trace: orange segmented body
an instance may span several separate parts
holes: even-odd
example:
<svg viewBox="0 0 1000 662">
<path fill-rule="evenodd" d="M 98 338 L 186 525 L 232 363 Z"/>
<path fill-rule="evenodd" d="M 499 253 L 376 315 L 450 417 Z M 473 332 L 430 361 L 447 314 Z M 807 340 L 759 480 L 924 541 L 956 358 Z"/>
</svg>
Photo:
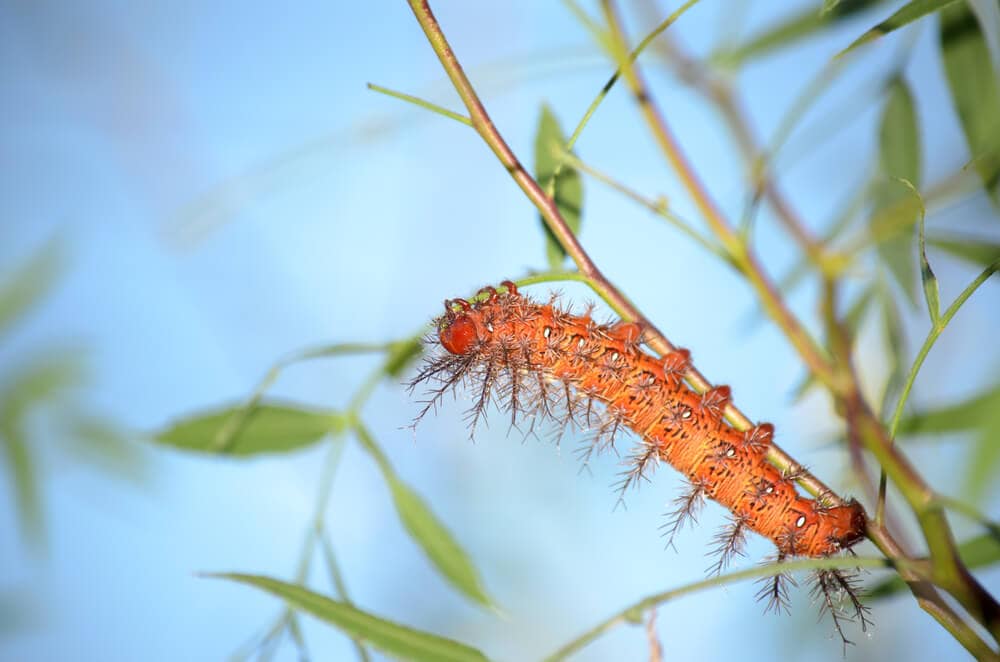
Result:
<svg viewBox="0 0 1000 662">
<path fill-rule="evenodd" d="M 866 515 L 858 502 L 825 503 L 799 494 L 793 476 L 785 475 L 765 459 L 774 429 L 766 423 L 741 432 L 727 423 L 722 415 L 730 399 L 730 388 L 721 385 L 701 394 L 688 387 L 683 378 L 689 367 L 690 354 L 681 349 L 659 358 L 641 349 L 641 327 L 633 323 L 597 324 L 589 315 L 573 315 L 552 303 L 540 304 L 520 294 L 513 284 L 505 281 L 506 293 L 486 287 L 483 300 L 473 303 L 462 300 L 446 301 L 446 314 L 438 320 L 438 340 L 448 353 L 415 381 L 437 378 L 445 384 L 441 391 L 466 380 L 481 390 L 481 398 L 471 413 L 477 419 L 493 397 L 499 396 L 512 416 L 548 414 L 558 420 L 573 420 L 585 406 L 587 422 L 613 443 L 615 430 L 628 428 L 640 438 L 634 471 L 640 475 L 648 459 L 664 460 L 686 476 L 695 489 L 729 509 L 737 529 L 748 528 L 774 541 L 780 556 L 825 557 L 851 547 L 863 537 Z M 596 426 L 591 419 L 593 403 L 604 404 Z M 552 413 L 560 405 L 565 413 L 561 418 Z"/>
</svg>

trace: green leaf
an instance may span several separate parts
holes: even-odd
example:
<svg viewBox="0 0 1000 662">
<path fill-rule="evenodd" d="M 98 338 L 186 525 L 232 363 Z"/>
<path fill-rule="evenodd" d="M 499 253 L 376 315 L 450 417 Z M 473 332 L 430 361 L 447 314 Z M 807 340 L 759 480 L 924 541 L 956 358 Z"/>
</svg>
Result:
<svg viewBox="0 0 1000 662">
<path fill-rule="evenodd" d="M 823 0 L 823 4 L 821 10 L 821 15 L 827 14 L 836 9 L 839 4 L 840 4 L 841 0 Z"/>
<path fill-rule="evenodd" d="M 393 377 L 398 377 L 408 368 L 410 364 L 422 354 L 424 347 L 422 340 L 419 336 L 390 344 L 387 357 L 385 361 L 383 369 L 386 374 Z"/>
<path fill-rule="evenodd" d="M 839 57 L 864 44 L 868 43 L 941 9 L 958 1 L 956 0 L 912 0 L 886 19 L 864 33 L 835 57 Z"/>
<path fill-rule="evenodd" d="M 940 316 L 940 297 L 938 281 L 931 267 L 926 254 L 925 229 L 925 210 L 921 207 L 919 227 L 919 245 L 921 272 L 921 279 L 929 315 L 932 325 L 937 326 Z"/>
<path fill-rule="evenodd" d="M 221 573 L 209 575 L 250 585 L 268 592 L 284 600 L 291 608 L 305 612 L 338 628 L 350 636 L 397 659 L 432 662 L 483 662 L 488 659 L 479 651 L 462 643 L 386 620 L 341 602 L 323 596 L 301 586 L 264 576 L 234 573 Z"/>
<path fill-rule="evenodd" d="M 27 438 L 20 421 L 0 420 L 0 441 L 3 445 L 6 463 L 11 474 L 20 527 L 23 535 L 34 544 L 41 544 L 44 537 L 43 517 L 40 492 L 33 458 L 30 452 Z"/>
<path fill-rule="evenodd" d="M 921 153 L 919 129 L 912 96 L 904 80 L 898 77 L 892 81 L 880 122 L 880 169 L 886 180 L 877 186 L 875 196 L 875 211 L 870 221 L 870 230 L 876 239 L 880 256 L 913 305 L 917 302 L 916 284 L 917 262 L 913 236 L 910 230 L 917 219 L 923 204 L 916 190 L 920 183 L 921 169 Z"/>
<path fill-rule="evenodd" d="M 12 326 L 47 294 L 59 276 L 63 262 L 61 247 L 57 242 L 53 241 L 45 245 L 15 269 L 13 273 L 5 276 L 0 286 L 0 336 L 4 335 Z"/>
<path fill-rule="evenodd" d="M 986 567 L 1000 560 L 1000 538 L 991 533 L 987 533 L 965 541 L 959 545 L 959 553 L 968 568 Z M 897 575 L 872 587 L 866 591 L 866 597 L 872 600 L 884 598 L 903 591 L 907 588 L 905 583 Z"/>
<path fill-rule="evenodd" d="M 419 495 L 398 477 L 384 453 L 364 427 L 358 426 L 356 430 L 360 443 L 376 461 L 390 490 L 398 516 L 409 535 L 421 548 L 438 571 L 457 589 L 471 599 L 483 605 L 493 607 L 493 602 L 485 591 L 478 572 L 470 558 L 448 530 Z"/>
<path fill-rule="evenodd" d="M 342 432 L 348 425 L 347 416 L 334 411 L 309 409 L 293 405 L 262 403 L 249 410 L 242 425 L 234 431 L 231 439 L 223 439 L 220 444 L 219 434 L 232 416 L 243 416 L 244 406 L 235 406 L 193 416 L 177 421 L 153 438 L 156 442 L 182 449 L 236 456 L 247 456 L 265 453 L 281 453 L 296 450 L 315 443 L 328 434 Z"/>
<path fill-rule="evenodd" d="M 888 358 L 888 375 L 882 399 L 880 411 L 884 416 L 890 402 L 894 401 L 905 379 L 905 372 L 908 366 L 905 355 L 907 346 L 900 313 L 892 296 L 887 283 L 880 277 L 876 291 L 882 313 L 882 325 L 884 350 Z"/>
<path fill-rule="evenodd" d="M 112 474 L 138 482 L 144 480 L 148 474 L 147 459 L 138 445 L 130 441 L 127 434 L 111 420 L 92 415 L 71 416 L 67 426 L 67 436 L 70 443 L 69 449 L 83 460 L 91 463 Z"/>
<path fill-rule="evenodd" d="M 972 157 L 972 162 L 994 204 L 1000 205 L 1000 90 L 987 45 L 975 16 L 964 1 L 948 8 L 942 12 L 939 35 L 943 61 L 952 96 Z"/>
<path fill-rule="evenodd" d="M 543 105 L 540 116 L 535 139 L 535 177 L 541 187 L 555 202 L 560 213 L 573 233 L 577 234 L 580 230 L 583 192 L 582 180 L 578 172 L 570 166 L 563 163 L 558 157 L 559 152 L 564 149 L 567 141 L 555 116 L 547 105 Z M 549 264 L 554 269 L 560 269 L 567 254 L 542 219 L 541 221 L 546 235 L 546 252 Z"/>
<path fill-rule="evenodd" d="M 83 367 L 79 354 L 66 352 L 53 354 L 29 362 L 7 380 L 0 395 L 0 439 L 11 476 L 20 525 L 27 538 L 36 544 L 41 544 L 44 534 L 42 499 L 26 418 L 34 408 L 53 403 L 67 390 L 80 384 L 83 378 Z"/>
<path fill-rule="evenodd" d="M 897 437 L 921 435 L 936 435 L 968 431 L 978 429 L 987 419 L 992 410 L 1000 405 L 1000 384 L 990 389 L 979 393 L 963 401 L 937 408 L 926 410 L 901 419 L 897 432 Z"/>
<path fill-rule="evenodd" d="M 714 55 L 712 59 L 723 65 L 734 66 L 741 64 L 745 61 L 797 42 L 821 30 L 832 27 L 844 20 L 881 3 L 881 0 L 843 0 L 830 10 L 817 12 L 815 8 L 809 7 L 754 37 L 746 43 L 731 49 L 724 50 Z"/>
<path fill-rule="evenodd" d="M 971 450 L 963 491 L 966 499 L 972 503 L 980 503 L 996 484 L 996 473 L 1000 466 L 1000 444 L 997 439 L 1000 434 L 1000 397 L 994 397 L 991 405 L 985 412 L 980 424 L 976 440 Z"/>
<path fill-rule="evenodd" d="M 958 257 L 979 265 L 985 267 L 1000 259 L 1000 243 L 978 238 L 954 236 L 956 235 L 944 236 L 928 236 L 927 241 L 933 245 Z"/>
</svg>

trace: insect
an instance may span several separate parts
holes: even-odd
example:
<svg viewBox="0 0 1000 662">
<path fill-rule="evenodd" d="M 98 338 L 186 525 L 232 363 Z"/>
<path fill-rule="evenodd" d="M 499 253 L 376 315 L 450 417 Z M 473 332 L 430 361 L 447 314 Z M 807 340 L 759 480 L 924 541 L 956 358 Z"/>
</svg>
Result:
<svg viewBox="0 0 1000 662">
<path fill-rule="evenodd" d="M 798 493 L 794 474 L 780 471 L 765 458 L 775 430 L 766 422 L 741 432 L 727 423 L 722 415 L 731 398 L 729 386 L 717 386 L 699 394 L 683 381 L 690 367 L 690 352 L 679 349 L 659 358 L 642 349 L 642 329 L 638 324 L 622 322 L 599 324 L 588 311 L 578 316 L 558 306 L 556 296 L 543 305 L 520 293 L 511 281 L 503 281 L 500 290 L 486 286 L 474 300 L 445 300 L 445 314 L 436 320 L 437 334 L 428 339 L 445 350 L 429 358 L 411 385 L 430 384 L 430 397 L 418 420 L 447 392 L 462 385 L 474 390 L 474 403 L 467 413 L 472 432 L 494 400 L 509 413 L 513 426 L 521 419 L 554 421 L 560 430 L 570 427 L 588 428 L 593 435 L 583 455 L 615 447 L 621 433 L 629 429 L 639 440 L 629 456 L 620 486 L 622 494 L 663 460 L 686 476 L 690 489 L 676 500 L 664 528 L 670 542 L 686 521 L 692 520 L 707 497 L 729 509 L 732 521 L 716 536 L 714 573 L 722 570 L 736 555 L 741 555 L 748 530 L 772 540 L 779 561 L 792 557 L 827 557 L 849 549 L 864 537 L 865 513 L 860 504 L 830 495 L 814 500 Z M 866 627 L 866 609 L 860 602 L 854 576 L 842 570 L 823 570 L 816 572 L 816 595 L 831 613 L 842 637 L 841 618 L 857 618 Z M 787 577 L 780 575 L 769 579 L 759 595 L 773 608 L 787 607 Z"/>
</svg>

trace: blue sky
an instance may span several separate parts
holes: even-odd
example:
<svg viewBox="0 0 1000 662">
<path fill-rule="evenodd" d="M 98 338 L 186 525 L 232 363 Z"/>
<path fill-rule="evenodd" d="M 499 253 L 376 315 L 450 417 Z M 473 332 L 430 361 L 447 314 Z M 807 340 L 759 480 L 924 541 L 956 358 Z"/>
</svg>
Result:
<svg viewBox="0 0 1000 662">
<path fill-rule="evenodd" d="M 0 260 L 12 265 L 55 236 L 67 252 L 66 277 L 44 306 L 0 353 L 6 365 L 59 344 L 87 348 L 91 370 L 85 405 L 113 417 L 141 437 L 181 415 L 243 398 L 279 356 L 317 343 L 390 340 L 411 334 L 440 311 L 441 301 L 545 266 L 544 247 L 534 211 L 473 131 L 365 89 L 368 81 L 460 108 L 405 3 L 299 3 L 279 10 L 259 3 L 21 2 L 0 8 L 0 74 L 6 102 L 0 110 Z M 635 599 L 704 577 L 707 544 L 724 513 L 715 506 L 667 552 L 656 528 L 680 481 L 668 468 L 615 511 L 613 457 L 581 473 L 569 439 L 560 449 L 492 427 L 469 444 L 457 402 L 407 431 L 418 406 L 399 384 L 379 388 L 363 415 L 400 474 L 424 495 L 474 558 L 504 615 L 469 606 L 443 583 L 401 529 L 376 466 L 350 441 L 342 459 L 326 522 L 355 600 L 372 612 L 474 644 L 500 661 L 538 658 Z M 48 545 L 41 555 L 9 534 L 0 539 L 1 590 L 28 597 L 28 626 L 0 640 L 0 657 L 12 660 L 223 659 L 279 613 L 278 601 L 250 589 L 197 576 L 202 571 L 240 571 L 291 577 L 312 511 L 324 449 L 239 462 L 147 449 L 148 479 L 139 485 L 110 479 L 65 459 L 53 434 L 41 435 Z M 789 404 L 803 368 L 774 327 L 749 323 L 754 296 L 737 276 L 653 216 L 587 179 L 582 241 L 598 264 L 714 380 L 729 383 L 742 410 L 777 424 L 779 443 L 833 484 L 852 490 L 840 451 L 827 444 L 836 422 L 824 397 Z M 863 53 L 804 123 L 783 153 L 782 184 L 812 229 L 821 230 L 875 165 L 879 103 L 860 93 L 880 78 L 909 38 L 914 48 L 904 71 L 917 99 L 925 150 L 924 181 L 936 181 L 969 159 L 945 89 L 930 21 Z M 514 2 L 497 5 L 444 1 L 432 4 L 500 129 L 524 162 L 532 162 L 534 127 L 543 101 L 569 126 L 576 122 L 611 70 L 561 3 Z M 750 584 L 688 597 L 659 611 L 659 632 L 671 659 L 710 659 L 737 654 L 748 659 L 838 659 L 840 647 L 800 590 L 792 618 L 763 616 Z M 605 102 L 577 146 L 583 159 L 695 219 L 693 208 L 648 138 L 630 99 L 618 89 Z M 738 219 L 747 198 L 743 166 L 714 111 L 653 63 L 648 74 L 673 127 L 726 214 Z M 880 15 L 869 13 L 812 43 L 756 61 L 734 78 L 758 135 L 771 136 L 798 94 L 827 61 Z M 983 330 L 997 323 L 997 291 L 985 287 L 939 344 L 913 397 L 918 404 L 955 398 L 975 390 L 997 367 L 981 358 Z M 849 652 L 848 659 L 956 657 L 961 651 L 908 599 L 875 607 L 876 632 Z M 278 381 L 274 394 L 321 406 L 342 407 L 375 363 L 368 357 L 293 367 Z M 704 1 L 672 28 L 695 53 L 708 53 L 724 35 L 746 36 L 775 19 L 767 10 Z M 642 629 L 627 627 L 601 639 L 577 659 L 637 659 L 647 654 Z M 768 212 L 757 223 L 757 244 L 772 274 L 785 273 L 796 253 Z M 956 487 L 949 469 L 964 457 L 955 443 L 914 448 L 913 455 L 946 492 Z M 306 620 L 306 634 L 314 659 L 349 659 L 352 649 L 340 633 Z M 928 222 L 970 228 L 989 209 L 981 196 L 932 214 Z M 860 347 L 875 393 L 884 375 L 884 354 L 872 329 Z M 946 302 L 972 278 L 973 270 L 944 259 L 938 269 Z M 790 302 L 812 324 L 814 292 L 805 287 Z M 16 531 L 14 508 L 2 507 L 0 531 Z M 754 562 L 769 553 L 764 540 L 749 548 Z M 566 287 L 576 302 L 588 299 L 583 289 Z M 647 25 L 629 13 L 633 35 Z M 278 658 L 297 659 L 291 645 Z M 995 571 L 983 579 L 1000 589 Z"/>
</svg>

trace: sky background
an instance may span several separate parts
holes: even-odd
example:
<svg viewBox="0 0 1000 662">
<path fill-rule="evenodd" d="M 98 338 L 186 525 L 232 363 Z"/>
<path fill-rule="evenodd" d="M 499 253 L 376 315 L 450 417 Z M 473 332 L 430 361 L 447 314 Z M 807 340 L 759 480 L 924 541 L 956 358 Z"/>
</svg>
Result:
<svg viewBox="0 0 1000 662">
<path fill-rule="evenodd" d="M 8 473 L 0 473 L 0 593 L 20 618 L 0 639 L 4 660 L 221 660 L 264 629 L 281 609 L 278 600 L 247 587 L 198 576 L 203 571 L 240 571 L 291 578 L 312 515 L 325 448 L 242 461 L 185 454 L 142 443 L 172 419 L 244 398 L 278 357 L 313 344 L 405 338 L 441 311 L 441 301 L 545 267 L 544 245 L 534 210 L 472 130 L 365 89 L 368 81 L 461 108 L 405 2 L 302 2 L 277 9 L 260 2 L 152 3 L 22 1 L 0 5 L 0 275 L 55 238 L 66 256 L 63 278 L 43 306 L 0 347 L 0 371 L 63 346 L 87 352 L 88 380 L 79 402 L 129 429 L 146 462 L 139 479 L 118 480 L 73 459 L 45 420 L 36 421 L 47 537 L 40 550 L 20 538 Z M 326 522 L 354 600 L 372 613 L 473 644 L 497 660 L 538 659 L 613 612 L 649 594 L 703 578 L 709 541 L 725 512 L 715 505 L 666 552 L 657 528 L 681 482 L 668 466 L 615 510 L 616 458 L 606 456 L 581 473 L 570 438 L 559 447 L 507 433 L 500 415 L 469 444 L 459 401 L 407 430 L 419 406 L 399 383 L 385 383 L 364 410 L 364 419 L 402 477 L 424 496 L 474 559 L 503 614 L 471 606 L 447 586 L 401 529 L 378 469 L 353 441 L 346 443 Z M 689 347 L 702 374 L 731 386 L 740 409 L 777 426 L 779 444 L 837 488 L 856 491 L 831 440 L 837 425 L 826 399 L 817 394 L 791 405 L 803 367 L 778 330 L 753 321 L 753 294 L 735 274 L 649 213 L 588 178 L 581 239 L 599 266 L 678 345 Z M 909 47 L 904 74 L 915 90 L 924 148 L 924 182 L 937 181 L 969 160 L 943 78 L 932 19 L 864 51 L 805 120 L 777 161 L 783 188 L 814 231 L 824 228 L 877 164 L 878 84 Z M 561 3 L 524 1 L 494 4 L 441 0 L 432 6 L 500 129 L 520 158 L 530 165 L 540 104 L 548 103 L 567 129 L 575 124 L 612 69 Z M 791 617 L 764 616 L 751 583 L 692 595 L 658 610 L 658 631 L 669 659 L 840 659 L 841 647 L 800 588 Z M 662 194 L 681 215 L 697 215 L 649 139 L 631 100 L 618 88 L 603 104 L 577 145 L 580 157 L 652 197 Z M 758 136 L 770 137 L 800 92 L 833 55 L 889 11 L 883 6 L 805 44 L 756 60 L 734 77 Z M 739 218 L 747 199 L 743 164 L 716 114 L 653 59 L 647 73 L 674 130 L 728 217 Z M 996 356 L 983 351 L 1000 310 L 997 286 L 987 284 L 972 300 L 932 353 L 912 398 L 917 405 L 954 400 L 975 391 L 997 371 Z M 846 659 L 956 659 L 964 654 L 907 596 L 874 605 L 875 630 Z M 342 408 L 378 360 L 361 357 L 309 363 L 285 371 L 272 393 L 315 406 Z M 697 54 L 773 23 L 773 9 L 705 0 L 670 30 Z M 913 447 L 912 456 L 941 491 L 955 494 L 963 444 L 947 440 Z M 645 659 L 644 630 L 628 626 L 603 637 L 574 660 Z M 757 220 L 757 246 L 772 275 L 796 262 L 793 248 L 766 209 Z M 340 633 L 306 618 L 305 631 L 312 659 L 351 659 L 352 647 Z M 990 207 L 980 195 L 932 212 L 928 224 L 977 228 Z M 873 322 L 861 342 L 861 362 L 872 393 L 880 390 L 886 362 Z M 948 303 L 977 271 L 942 256 L 935 265 Z M 797 312 L 814 325 L 814 289 L 806 286 L 790 299 Z M 652 23 L 628 5 L 629 33 L 643 35 Z M 740 568 L 764 558 L 770 544 L 757 538 Z M 924 321 L 912 314 L 911 343 L 923 338 Z M 589 300 L 582 288 L 565 286 L 568 299 Z M 327 593 L 327 579 L 317 570 L 312 585 Z M 851 288 L 873 276 L 860 265 Z M 996 592 L 1000 573 L 980 575 Z M 278 659 L 298 659 L 286 642 Z M 960 536 L 977 532 L 959 521 Z"/>
</svg>

